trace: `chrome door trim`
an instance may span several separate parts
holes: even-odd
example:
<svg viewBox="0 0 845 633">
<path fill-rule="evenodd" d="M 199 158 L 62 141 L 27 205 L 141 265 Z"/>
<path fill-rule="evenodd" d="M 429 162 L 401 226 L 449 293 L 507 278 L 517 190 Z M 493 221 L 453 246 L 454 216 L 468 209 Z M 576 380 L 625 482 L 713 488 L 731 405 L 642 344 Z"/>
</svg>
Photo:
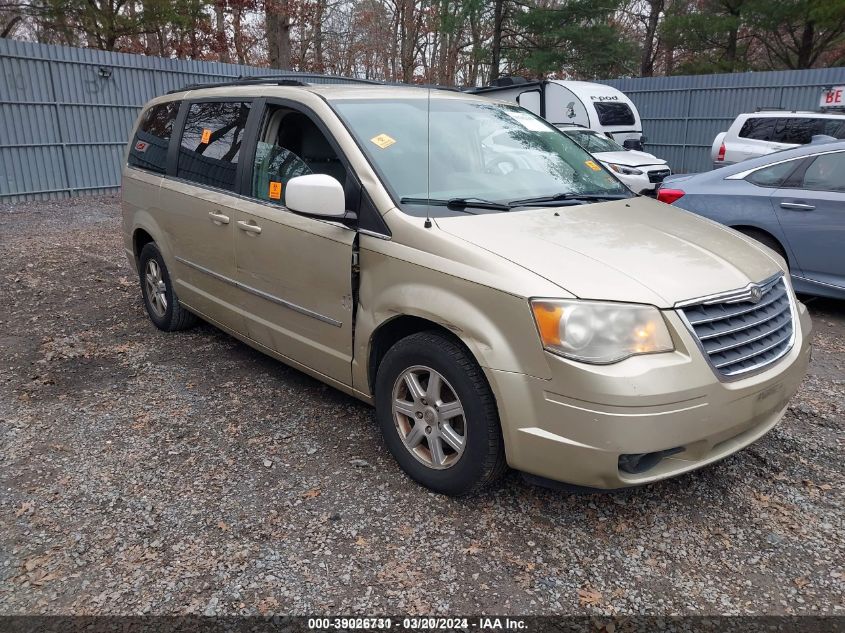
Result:
<svg viewBox="0 0 845 633">
<path fill-rule="evenodd" d="M 827 287 L 839 290 L 841 290 L 845 287 L 827 282 L 817 280 L 799 275 L 793 273 L 791 276 L 802 281 Z"/>
<path fill-rule="evenodd" d="M 388 236 L 381 233 L 376 232 L 365 229 L 360 229 L 359 227 L 358 232 L 361 234 L 370 236 L 378 239 L 390 241 L 392 240 L 391 236 Z"/>
<path fill-rule="evenodd" d="M 175 255 L 175 258 L 178 262 L 195 269 L 216 279 L 267 300 L 309 317 L 313 318 L 338 328 L 342 327 L 342 322 L 299 305 L 285 300 L 215 272 L 205 267 Z"/>
<path fill-rule="evenodd" d="M 795 157 L 788 158 L 772 162 L 765 165 L 754 167 L 725 177 L 725 180 L 743 180 L 751 174 L 757 171 L 776 165 L 792 161 L 797 161 L 809 158 L 815 158 L 819 156 L 833 153 L 842 152 L 841 148 L 827 151 L 822 150 L 818 152 Z M 798 187 L 786 187 L 789 189 L 801 189 Z M 763 158 L 761 156 L 754 158 Z M 771 188 L 779 188 L 777 187 L 768 187 Z M 735 165 L 739 163 L 732 163 Z M 765 156 L 770 154 L 765 154 Z"/>
</svg>

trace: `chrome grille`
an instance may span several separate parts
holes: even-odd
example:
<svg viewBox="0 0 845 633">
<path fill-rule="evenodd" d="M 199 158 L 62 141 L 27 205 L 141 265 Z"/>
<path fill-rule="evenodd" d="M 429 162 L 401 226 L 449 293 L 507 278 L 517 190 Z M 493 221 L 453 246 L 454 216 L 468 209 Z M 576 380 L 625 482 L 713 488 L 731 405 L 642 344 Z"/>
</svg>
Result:
<svg viewBox="0 0 845 633">
<path fill-rule="evenodd" d="M 681 311 L 712 365 L 720 375 L 729 377 L 764 368 L 786 354 L 793 344 L 793 319 L 791 303 L 785 282 L 782 275 L 748 289 L 683 307 Z M 754 302 L 751 291 L 758 287 L 761 295 Z"/>
</svg>

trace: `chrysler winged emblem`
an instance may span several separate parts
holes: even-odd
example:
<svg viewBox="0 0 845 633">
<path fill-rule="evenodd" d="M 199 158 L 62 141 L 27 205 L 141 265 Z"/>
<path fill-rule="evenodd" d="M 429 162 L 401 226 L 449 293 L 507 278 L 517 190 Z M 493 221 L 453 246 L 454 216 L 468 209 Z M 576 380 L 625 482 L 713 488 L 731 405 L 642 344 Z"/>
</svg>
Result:
<svg viewBox="0 0 845 633">
<path fill-rule="evenodd" d="M 753 286 L 750 290 L 750 298 L 749 296 L 751 302 L 756 304 L 761 300 L 763 293 L 759 286 Z"/>
</svg>

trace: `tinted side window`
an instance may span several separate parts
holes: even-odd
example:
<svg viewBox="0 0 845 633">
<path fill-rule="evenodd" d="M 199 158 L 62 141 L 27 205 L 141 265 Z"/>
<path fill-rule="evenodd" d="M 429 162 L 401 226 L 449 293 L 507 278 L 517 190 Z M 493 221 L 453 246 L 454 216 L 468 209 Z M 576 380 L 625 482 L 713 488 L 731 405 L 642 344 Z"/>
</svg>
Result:
<svg viewBox="0 0 845 633">
<path fill-rule="evenodd" d="M 747 176 L 746 180 L 756 185 L 764 187 L 780 187 L 802 159 L 799 159 L 773 165 L 756 171 Z"/>
<path fill-rule="evenodd" d="M 187 117 L 179 151 L 177 170 L 177 177 L 231 191 L 235 189 L 236 170 L 239 154 L 250 109 L 250 104 L 245 102 L 205 102 L 191 104 Z"/>
<path fill-rule="evenodd" d="M 819 119 L 820 123 L 822 124 L 816 134 L 823 134 L 831 136 L 838 139 L 845 139 L 845 117 L 842 117 L 842 120 L 828 119 Z"/>
<path fill-rule="evenodd" d="M 777 119 L 773 118 L 749 118 L 743 125 L 739 133 L 739 137 L 756 140 L 771 141 L 773 136 Z"/>
<path fill-rule="evenodd" d="M 810 142 L 814 134 L 818 134 L 824 120 L 815 118 L 784 118 L 777 120 L 775 131 L 771 140 L 778 142 L 794 144 L 806 144 Z"/>
<path fill-rule="evenodd" d="M 176 101 L 154 106 L 147 110 L 132 142 L 128 158 L 128 165 L 159 173 L 165 173 L 169 141 L 172 134 L 172 128 L 179 110 L 180 102 Z"/>
<path fill-rule="evenodd" d="M 818 156 L 806 170 L 803 180 L 803 189 L 824 191 L 845 192 L 845 151 Z"/>
<path fill-rule="evenodd" d="M 635 118 L 633 112 L 627 104 L 615 102 L 595 102 L 594 104 L 597 112 L 600 124 L 606 126 L 635 125 Z"/>
</svg>

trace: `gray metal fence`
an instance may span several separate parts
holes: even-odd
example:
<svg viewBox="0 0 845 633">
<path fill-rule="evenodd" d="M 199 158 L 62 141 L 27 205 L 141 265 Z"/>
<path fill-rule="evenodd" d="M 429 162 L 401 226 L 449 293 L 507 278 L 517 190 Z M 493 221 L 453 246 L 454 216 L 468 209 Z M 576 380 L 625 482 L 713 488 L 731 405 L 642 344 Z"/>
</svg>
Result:
<svg viewBox="0 0 845 633">
<path fill-rule="evenodd" d="M 120 181 L 120 164 L 128 133 L 142 105 L 153 97 L 192 83 L 208 83 L 238 76 L 271 72 L 266 69 L 230 64 L 158 58 L 0 39 L 0 202 L 61 197 L 78 194 L 116 191 Z"/>
<path fill-rule="evenodd" d="M 130 128 L 141 106 L 150 98 L 191 83 L 203 83 L 250 74 L 267 73 L 267 69 L 220 63 L 167 59 L 0 39 L 0 201 L 61 197 L 80 193 L 116 191 L 120 180 L 120 161 Z M 641 113 L 649 150 L 668 160 L 676 172 L 707 170 L 710 166 L 709 149 L 716 134 L 725 129 L 737 114 L 761 106 L 815 109 L 822 86 L 845 84 L 845 68 L 815 70 L 614 80 L 605 82 L 622 90 L 633 99 Z"/>
<path fill-rule="evenodd" d="M 644 134 L 648 137 L 647 151 L 667 160 L 676 173 L 705 171 L 711 168 L 710 149 L 715 136 L 726 129 L 739 113 L 752 112 L 759 107 L 772 107 L 816 111 L 822 88 L 833 85 L 845 85 L 845 68 L 668 77 L 619 79 L 601 82 L 614 86 L 629 96 L 636 105 L 642 118 Z"/>
</svg>

